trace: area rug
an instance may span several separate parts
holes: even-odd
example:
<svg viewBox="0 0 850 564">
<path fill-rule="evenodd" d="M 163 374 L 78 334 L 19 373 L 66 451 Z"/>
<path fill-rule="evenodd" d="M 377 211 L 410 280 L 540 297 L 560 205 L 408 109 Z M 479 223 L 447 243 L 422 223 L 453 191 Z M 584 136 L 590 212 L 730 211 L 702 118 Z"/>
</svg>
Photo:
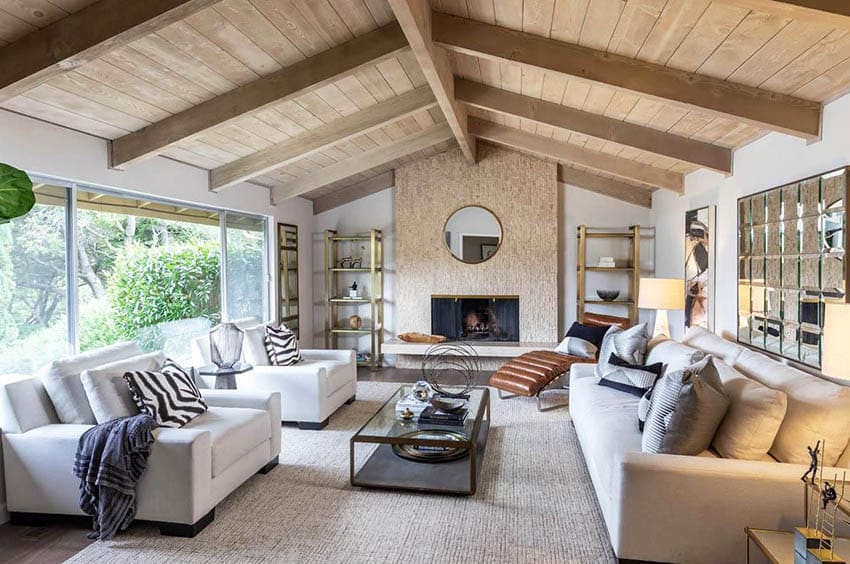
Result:
<svg viewBox="0 0 850 564">
<path fill-rule="evenodd" d="M 492 390 L 492 424 L 478 493 L 473 497 L 453 497 L 352 488 L 348 483 L 349 439 L 397 388 L 397 384 L 360 382 L 356 402 L 333 415 L 329 426 L 321 431 L 303 431 L 290 427 L 283 427 L 281 465 L 268 474 L 253 477 L 217 507 L 215 521 L 194 539 L 162 537 L 154 528 L 135 526 L 109 542 L 92 544 L 69 561 L 78 564 L 140 562 L 195 563 L 287 562 L 298 563 L 414 563 L 437 562 L 456 563 L 487 562 L 593 563 L 616 562 L 566 408 L 539 413 L 534 399 L 499 400 Z"/>
</svg>

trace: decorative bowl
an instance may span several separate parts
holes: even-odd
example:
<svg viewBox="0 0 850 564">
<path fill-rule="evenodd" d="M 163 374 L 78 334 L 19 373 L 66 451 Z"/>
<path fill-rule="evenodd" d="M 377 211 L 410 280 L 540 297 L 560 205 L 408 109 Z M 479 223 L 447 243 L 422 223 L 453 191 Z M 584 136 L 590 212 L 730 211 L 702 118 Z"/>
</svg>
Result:
<svg viewBox="0 0 850 564">
<path fill-rule="evenodd" d="M 613 301 L 619 296 L 620 292 L 617 290 L 597 290 L 596 292 L 600 299 L 604 301 Z"/>
<path fill-rule="evenodd" d="M 436 408 L 445 412 L 453 412 L 463 408 L 466 402 L 464 400 L 448 398 L 432 397 L 430 403 Z"/>
</svg>

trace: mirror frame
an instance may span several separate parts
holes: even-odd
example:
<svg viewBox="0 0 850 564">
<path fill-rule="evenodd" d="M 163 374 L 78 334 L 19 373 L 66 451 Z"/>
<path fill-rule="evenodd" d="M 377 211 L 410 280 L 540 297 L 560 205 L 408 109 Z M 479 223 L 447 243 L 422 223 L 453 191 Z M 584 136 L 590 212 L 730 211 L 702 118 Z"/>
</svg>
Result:
<svg viewBox="0 0 850 564">
<path fill-rule="evenodd" d="M 505 235 L 504 227 L 498 215 L 489 208 L 479 204 L 473 203 L 460 206 L 453 211 L 447 218 L 444 224 L 441 234 L 442 246 L 449 254 L 453 259 L 466 265 L 477 265 L 485 263 L 497 255 L 501 248 Z M 486 258 L 476 262 L 468 262 L 456 256 L 445 240 L 445 235 L 449 222 L 454 215 L 460 211 L 467 208 L 480 208 L 486 211 L 492 215 L 499 227 L 499 241 L 496 250 L 493 254 Z"/>
</svg>

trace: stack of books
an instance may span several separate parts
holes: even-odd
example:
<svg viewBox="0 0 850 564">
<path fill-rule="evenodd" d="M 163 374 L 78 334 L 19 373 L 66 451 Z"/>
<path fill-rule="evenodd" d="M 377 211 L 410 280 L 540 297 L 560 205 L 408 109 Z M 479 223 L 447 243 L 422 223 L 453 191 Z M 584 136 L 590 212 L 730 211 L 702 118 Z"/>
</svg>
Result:
<svg viewBox="0 0 850 564">
<path fill-rule="evenodd" d="M 615 262 L 613 257 L 600 257 L 597 267 L 608 268 L 615 268 Z"/>
<path fill-rule="evenodd" d="M 430 405 L 418 414 L 418 424 L 446 425 L 451 426 L 463 426 L 469 411 L 465 408 L 450 412 L 441 411 Z"/>
</svg>

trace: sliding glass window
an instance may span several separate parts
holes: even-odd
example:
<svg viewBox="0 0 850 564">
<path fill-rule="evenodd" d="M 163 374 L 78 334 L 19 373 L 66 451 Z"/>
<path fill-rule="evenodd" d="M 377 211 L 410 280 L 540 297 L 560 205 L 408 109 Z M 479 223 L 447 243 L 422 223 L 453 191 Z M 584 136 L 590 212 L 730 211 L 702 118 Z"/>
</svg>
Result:
<svg viewBox="0 0 850 564">
<path fill-rule="evenodd" d="M 229 212 L 225 212 L 224 226 L 226 247 L 225 260 L 226 311 L 228 320 L 242 320 L 248 318 L 259 321 L 268 317 L 269 305 L 269 278 L 267 264 L 267 254 L 266 219 Z"/>
</svg>

